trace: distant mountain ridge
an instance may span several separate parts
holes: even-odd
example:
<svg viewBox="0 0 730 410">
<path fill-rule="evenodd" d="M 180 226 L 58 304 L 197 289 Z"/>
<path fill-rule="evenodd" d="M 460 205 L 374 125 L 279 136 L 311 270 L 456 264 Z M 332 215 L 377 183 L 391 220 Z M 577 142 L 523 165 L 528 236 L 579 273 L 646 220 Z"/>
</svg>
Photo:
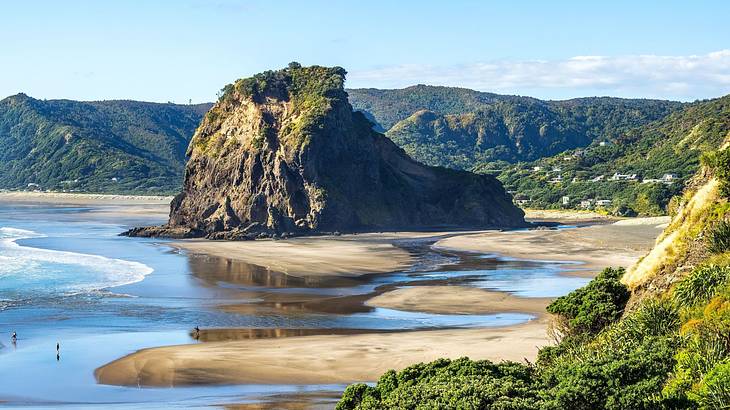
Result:
<svg viewBox="0 0 730 410">
<path fill-rule="evenodd" d="M 530 97 L 503 95 L 482 92 L 461 88 L 419 85 L 411 87 L 391 90 L 365 89 L 349 89 L 348 93 L 354 108 L 362 111 L 395 142 L 416 159 L 430 165 L 438 165 L 461 169 L 470 169 L 481 163 L 497 161 L 513 162 L 534 160 L 574 148 L 583 147 L 600 138 L 607 139 L 617 138 L 628 129 L 646 124 L 661 118 L 682 107 L 683 103 L 671 101 L 604 97 L 592 97 L 558 101 L 545 101 Z"/>
<path fill-rule="evenodd" d="M 153 103 L 124 100 L 86 102 L 67 100 L 37 100 L 22 93 L 0 100 L 0 188 L 13 189 L 39 188 L 44 189 L 96 192 L 155 193 L 170 193 L 179 189 L 185 162 L 185 151 L 189 141 L 203 116 L 212 104 L 182 105 Z"/>
</svg>

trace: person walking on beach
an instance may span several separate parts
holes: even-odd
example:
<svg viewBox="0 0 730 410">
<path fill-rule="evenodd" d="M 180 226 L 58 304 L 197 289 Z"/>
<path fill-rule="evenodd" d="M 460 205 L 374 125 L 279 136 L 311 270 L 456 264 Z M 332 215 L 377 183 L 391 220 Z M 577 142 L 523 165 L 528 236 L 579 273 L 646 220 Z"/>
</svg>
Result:
<svg viewBox="0 0 730 410">
<path fill-rule="evenodd" d="M 57 350 L 57 354 L 60 353 L 60 343 L 57 342 L 56 348 Z"/>
</svg>

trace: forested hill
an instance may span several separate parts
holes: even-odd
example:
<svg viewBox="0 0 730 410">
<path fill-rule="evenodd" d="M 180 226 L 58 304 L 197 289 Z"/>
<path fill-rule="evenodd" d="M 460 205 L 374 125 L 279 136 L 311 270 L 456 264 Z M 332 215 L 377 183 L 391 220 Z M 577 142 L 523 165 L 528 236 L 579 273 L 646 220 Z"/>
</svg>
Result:
<svg viewBox="0 0 730 410">
<path fill-rule="evenodd" d="M 681 107 L 682 103 L 672 101 L 599 97 L 556 101 L 545 101 L 529 97 L 501 95 L 460 88 L 419 85 L 397 90 L 358 89 L 347 90 L 353 107 L 362 111 L 395 142 L 416 159 L 427 164 L 468 169 L 480 164 L 496 161 L 516 162 L 533 160 L 553 155 L 568 149 L 587 146 L 595 140 L 620 138 L 627 130 L 659 119 Z"/>
<path fill-rule="evenodd" d="M 185 161 L 185 150 L 196 128 L 211 104 L 186 105 L 164 104 L 122 100 L 112 101 L 86 102 L 66 100 L 37 100 L 22 93 L 0 100 L 0 189 L 45 189 L 92 192 L 129 193 L 172 193 L 180 189 Z"/>
<path fill-rule="evenodd" d="M 660 120 L 628 130 L 617 137 L 579 149 L 531 162 L 506 166 L 502 169 L 500 178 L 519 201 L 525 201 L 525 206 L 535 208 L 578 207 L 582 201 L 595 201 L 587 206 L 596 207 L 596 200 L 612 201 L 604 206 L 607 211 L 620 214 L 662 214 L 666 212 L 671 198 L 681 193 L 685 182 L 697 172 L 702 152 L 717 150 L 730 133 L 730 95 L 720 98 L 692 103 Z M 476 167 L 477 172 L 491 172 L 492 166 L 486 164 Z M 563 197 L 567 197 L 568 204 L 563 203 Z"/>
</svg>

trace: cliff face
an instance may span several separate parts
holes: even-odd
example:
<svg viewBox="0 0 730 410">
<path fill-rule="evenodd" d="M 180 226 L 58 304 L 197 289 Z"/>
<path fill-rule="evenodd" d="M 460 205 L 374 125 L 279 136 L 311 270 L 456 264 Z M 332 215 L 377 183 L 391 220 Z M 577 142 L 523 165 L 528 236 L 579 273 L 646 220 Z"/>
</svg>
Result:
<svg viewBox="0 0 730 410">
<path fill-rule="evenodd" d="M 130 231 L 131 236 L 206 236 L 210 238 L 246 238 L 259 235 L 300 234 L 319 232 L 462 227 L 515 227 L 524 225 L 523 212 L 513 205 L 510 197 L 494 177 L 427 166 L 413 160 L 385 136 L 372 130 L 371 124 L 361 113 L 353 111 L 343 87 L 345 72 L 342 68 L 302 67 L 293 63 L 287 69 L 266 72 L 227 86 L 221 99 L 206 115 L 191 141 L 183 191 L 172 200 L 169 224 L 161 227 L 141 228 Z"/>
</svg>

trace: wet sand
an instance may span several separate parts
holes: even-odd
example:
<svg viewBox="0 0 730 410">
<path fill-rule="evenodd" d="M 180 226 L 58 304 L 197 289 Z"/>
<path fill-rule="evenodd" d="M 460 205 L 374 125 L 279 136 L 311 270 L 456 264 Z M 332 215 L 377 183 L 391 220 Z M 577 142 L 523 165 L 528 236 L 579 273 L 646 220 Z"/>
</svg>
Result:
<svg viewBox="0 0 730 410">
<path fill-rule="evenodd" d="M 620 221 L 616 223 L 587 226 L 575 229 L 515 231 L 509 232 L 487 232 L 449 237 L 438 241 L 434 246 L 439 248 L 488 253 L 497 253 L 503 256 L 525 259 L 553 261 L 576 261 L 583 262 L 574 273 L 582 275 L 591 276 L 606 267 L 615 266 L 629 267 L 652 248 L 656 239 L 662 230 L 664 219 L 648 218 L 635 218 L 630 222 Z"/>
<path fill-rule="evenodd" d="M 408 267 L 412 257 L 405 251 L 395 246 L 384 238 L 370 235 L 346 235 L 341 237 L 318 237 L 296 238 L 286 240 L 226 241 L 191 240 L 174 242 L 172 246 L 197 254 L 206 254 L 240 261 L 296 277 L 319 276 L 331 276 L 354 277 L 366 274 L 398 271 Z"/>
<path fill-rule="evenodd" d="M 117 360 L 98 369 L 95 374 L 99 383 L 134 386 L 179 386 L 199 384 L 281 384 L 327 384 L 377 380 L 380 375 L 390 369 L 401 369 L 415 363 L 430 361 L 443 357 L 456 358 L 467 356 L 473 359 L 508 360 L 518 361 L 535 359 L 539 346 L 546 343 L 546 324 L 542 319 L 524 324 L 502 328 L 441 330 L 349 335 L 292 337 L 284 339 L 217 342 L 146 349 Z"/>
<path fill-rule="evenodd" d="M 539 347 L 550 343 L 547 333 L 547 319 L 543 312 L 550 298 L 521 298 L 504 293 L 460 286 L 411 286 L 392 289 L 365 301 L 366 306 L 442 314 L 479 314 L 499 312 L 519 312 L 533 314 L 537 319 L 515 326 L 472 329 L 425 330 L 385 333 L 294 336 L 265 340 L 232 340 L 144 349 L 98 368 L 95 376 L 100 383 L 119 385 L 176 386 L 200 384 L 255 383 L 326 384 L 376 380 L 383 372 L 442 357 L 522 361 L 535 359 Z M 545 230 L 451 234 L 434 245 L 453 250 L 492 253 L 518 258 L 585 262 L 583 275 L 591 275 L 606 266 L 627 266 L 639 258 L 651 247 L 660 231 L 655 220 L 635 221 L 631 223 L 594 225 L 570 230 Z M 192 250 L 272 265 L 270 258 L 282 259 L 285 264 L 277 267 L 302 274 L 316 274 L 324 266 L 328 274 L 351 275 L 355 272 L 385 270 L 407 264 L 407 258 L 386 261 L 399 251 L 382 240 L 408 237 L 407 234 L 370 235 L 236 243 L 206 243 L 198 240 Z M 303 257 L 317 262 L 301 261 Z"/>
<path fill-rule="evenodd" d="M 418 286 L 416 287 L 404 287 L 370 298 L 365 304 L 369 306 L 400 310 L 441 314 L 488 314 L 505 312 L 520 313 L 529 313 L 539 317 L 545 314 L 545 307 L 554 299 L 548 298 L 526 298 L 514 296 L 508 293 L 463 286 Z"/>
</svg>

